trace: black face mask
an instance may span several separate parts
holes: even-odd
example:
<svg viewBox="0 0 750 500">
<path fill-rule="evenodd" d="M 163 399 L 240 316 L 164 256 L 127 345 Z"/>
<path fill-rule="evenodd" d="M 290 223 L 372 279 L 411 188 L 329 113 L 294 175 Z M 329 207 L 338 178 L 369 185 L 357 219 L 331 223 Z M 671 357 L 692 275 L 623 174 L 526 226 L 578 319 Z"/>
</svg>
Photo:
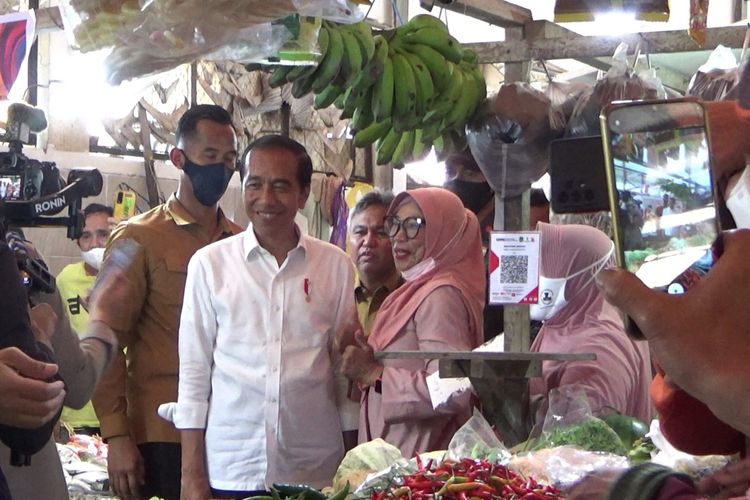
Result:
<svg viewBox="0 0 750 500">
<path fill-rule="evenodd" d="M 493 198 L 494 194 L 488 183 L 484 182 L 472 182 L 458 179 L 454 179 L 444 183 L 444 188 L 456 194 L 461 200 L 466 208 L 476 214 Z"/>
<path fill-rule="evenodd" d="M 193 187 L 193 192 L 196 198 L 202 205 L 210 207 L 215 205 L 224 193 L 232 176 L 234 171 L 227 168 L 224 163 L 218 163 L 206 165 L 199 165 L 192 162 L 185 155 L 185 161 L 183 170 L 189 178 Z"/>
</svg>

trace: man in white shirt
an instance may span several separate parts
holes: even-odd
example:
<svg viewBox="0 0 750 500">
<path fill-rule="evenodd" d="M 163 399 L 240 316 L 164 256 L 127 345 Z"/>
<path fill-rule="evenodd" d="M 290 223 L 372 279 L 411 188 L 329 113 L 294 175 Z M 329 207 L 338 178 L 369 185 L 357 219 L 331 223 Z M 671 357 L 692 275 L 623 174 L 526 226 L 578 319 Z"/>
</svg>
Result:
<svg viewBox="0 0 750 500">
<path fill-rule="evenodd" d="M 354 269 L 347 255 L 333 245 L 302 235 L 294 222 L 296 211 L 304 206 L 310 191 L 312 163 L 303 145 L 282 136 L 269 136 L 256 140 L 250 147 L 242 169 L 245 208 L 251 223 L 243 233 L 208 246 L 198 251 L 190 261 L 180 325 L 179 346 L 180 364 L 178 401 L 172 417 L 182 439 L 182 499 L 244 498 L 276 482 L 309 484 L 318 487 L 328 486 L 343 455 L 342 431 L 335 393 L 336 377 L 333 367 L 339 343 L 351 338 L 358 325 L 354 300 Z"/>
</svg>

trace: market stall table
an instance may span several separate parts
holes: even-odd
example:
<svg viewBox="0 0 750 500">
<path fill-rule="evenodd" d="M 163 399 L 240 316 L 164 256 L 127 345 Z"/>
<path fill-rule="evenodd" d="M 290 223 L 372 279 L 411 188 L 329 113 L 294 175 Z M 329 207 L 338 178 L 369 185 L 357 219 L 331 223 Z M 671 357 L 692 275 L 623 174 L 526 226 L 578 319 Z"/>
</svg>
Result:
<svg viewBox="0 0 750 500">
<path fill-rule="evenodd" d="M 468 377 L 472 384 L 482 403 L 482 412 L 490 423 L 500 430 L 505 445 L 511 447 L 525 440 L 530 430 L 527 424 L 529 403 L 528 388 L 528 378 L 542 376 L 542 361 L 576 361 L 597 359 L 594 353 L 577 353 L 573 354 L 528 352 L 447 352 L 421 351 L 384 351 L 375 353 L 376 359 L 439 359 L 439 377 L 444 378 Z"/>
</svg>

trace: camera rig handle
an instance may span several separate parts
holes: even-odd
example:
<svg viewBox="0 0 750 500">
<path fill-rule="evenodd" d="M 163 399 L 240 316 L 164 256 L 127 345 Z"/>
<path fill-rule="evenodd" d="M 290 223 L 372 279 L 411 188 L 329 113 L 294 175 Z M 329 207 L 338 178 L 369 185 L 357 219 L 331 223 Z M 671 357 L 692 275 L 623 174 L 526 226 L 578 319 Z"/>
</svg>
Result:
<svg viewBox="0 0 750 500">
<path fill-rule="evenodd" d="M 30 200 L 16 200 L 0 203 L 0 222 L 5 228 L 9 226 L 32 227 L 54 227 L 63 226 L 68 228 L 67 237 L 71 239 L 77 239 L 81 235 L 83 224 L 83 216 L 81 212 L 81 201 L 83 197 L 96 196 L 101 192 L 103 183 L 102 177 L 99 170 L 93 169 L 74 169 L 69 173 L 67 186 L 56 193 Z M 69 207 L 69 213 L 67 217 L 49 217 L 61 212 L 65 207 Z"/>
</svg>

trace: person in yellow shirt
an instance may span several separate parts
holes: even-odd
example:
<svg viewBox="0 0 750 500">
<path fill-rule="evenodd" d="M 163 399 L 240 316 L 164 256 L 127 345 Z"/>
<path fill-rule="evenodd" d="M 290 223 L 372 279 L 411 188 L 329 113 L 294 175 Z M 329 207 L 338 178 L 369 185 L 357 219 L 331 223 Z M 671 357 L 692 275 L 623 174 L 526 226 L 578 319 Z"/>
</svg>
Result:
<svg viewBox="0 0 750 500">
<path fill-rule="evenodd" d="M 56 278 L 57 286 L 60 292 L 67 315 L 73 328 L 80 337 L 85 334 L 89 321 L 87 299 L 94 284 L 101 265 L 105 247 L 110 234 L 113 211 L 111 207 L 96 203 L 92 203 L 83 210 L 85 220 L 82 234 L 77 241 L 83 260 L 66 266 Z M 92 435 L 99 434 L 99 422 L 90 401 L 80 411 L 65 407 L 60 420 L 72 427 L 76 433 Z"/>
<path fill-rule="evenodd" d="M 364 333 L 367 337 L 374 322 L 378 309 L 387 296 L 402 284 L 403 280 L 394 263 L 390 240 L 384 229 L 384 218 L 393 198 L 393 194 L 373 191 L 363 196 L 357 203 L 352 211 L 349 227 L 349 254 L 357 269 L 358 279 L 355 295 L 359 319 Z"/>
</svg>

